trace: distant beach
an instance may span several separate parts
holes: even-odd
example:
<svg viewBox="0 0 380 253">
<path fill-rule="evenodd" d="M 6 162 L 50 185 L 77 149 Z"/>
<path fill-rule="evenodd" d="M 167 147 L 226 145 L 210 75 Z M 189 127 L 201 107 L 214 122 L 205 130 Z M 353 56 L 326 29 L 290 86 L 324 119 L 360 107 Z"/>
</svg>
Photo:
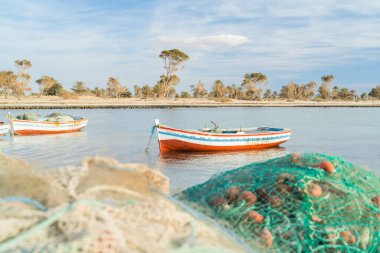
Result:
<svg viewBox="0 0 380 253">
<path fill-rule="evenodd" d="M 218 107 L 380 107 L 380 100 L 354 101 L 308 101 L 296 100 L 292 101 L 286 100 L 263 100 L 259 101 L 237 100 L 232 99 L 227 101 L 219 100 L 215 99 L 201 98 L 149 99 L 131 98 L 101 98 L 93 96 L 82 96 L 76 99 L 63 99 L 57 96 L 43 96 L 41 97 L 25 97 L 19 100 L 15 98 L 11 97 L 7 99 L 0 99 L 0 109 L 59 109 L 64 108 L 93 109 L 134 108 L 185 108 Z"/>
</svg>

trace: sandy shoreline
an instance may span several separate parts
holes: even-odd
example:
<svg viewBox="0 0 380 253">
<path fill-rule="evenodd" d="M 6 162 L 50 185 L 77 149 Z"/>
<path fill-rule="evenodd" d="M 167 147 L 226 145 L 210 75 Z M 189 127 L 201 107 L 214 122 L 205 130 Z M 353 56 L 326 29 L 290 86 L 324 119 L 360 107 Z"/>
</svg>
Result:
<svg viewBox="0 0 380 253">
<path fill-rule="evenodd" d="M 324 101 L 320 102 L 314 101 L 288 101 L 284 100 L 268 101 L 258 101 L 232 100 L 228 102 L 221 102 L 209 99 L 196 99 L 192 98 L 188 99 L 181 98 L 177 99 L 150 99 L 128 98 L 122 98 L 118 99 L 114 98 L 82 97 L 75 99 L 71 99 L 65 100 L 58 97 L 32 97 L 19 100 L 14 98 L 0 99 L 0 109 L 57 109 L 64 108 L 93 109 L 141 108 L 181 108 L 234 107 L 380 107 L 380 100 L 360 101 Z"/>
</svg>

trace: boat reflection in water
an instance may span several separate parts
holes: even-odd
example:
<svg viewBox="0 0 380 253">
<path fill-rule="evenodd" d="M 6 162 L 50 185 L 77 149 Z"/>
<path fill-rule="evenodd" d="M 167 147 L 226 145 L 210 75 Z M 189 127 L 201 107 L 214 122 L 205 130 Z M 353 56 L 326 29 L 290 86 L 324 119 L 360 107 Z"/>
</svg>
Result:
<svg viewBox="0 0 380 253">
<path fill-rule="evenodd" d="M 199 152 L 161 152 L 159 158 L 160 156 L 160 162 L 165 163 L 179 163 L 189 161 L 199 160 L 201 161 L 206 160 L 211 160 L 216 163 L 223 162 L 227 160 L 233 161 L 234 159 L 238 164 L 242 163 L 243 164 L 266 160 L 269 159 L 283 156 L 287 153 L 286 148 L 282 147 L 275 147 L 277 148 L 272 148 L 256 150 L 236 151 L 221 151 Z"/>
<path fill-rule="evenodd" d="M 84 156 L 89 155 L 93 155 L 88 150 L 88 134 L 85 130 L 84 131 L 76 132 L 61 134 L 30 135 L 9 137 L 10 136 L 5 137 L 1 147 L 3 152 L 8 155 L 15 157 L 20 157 L 37 167 L 54 168 L 64 165 L 70 162 L 71 164 L 80 163 Z"/>
<path fill-rule="evenodd" d="M 283 147 L 277 147 L 279 148 L 274 148 L 258 150 L 236 151 L 210 152 L 168 152 L 160 153 L 158 161 L 158 166 L 171 179 L 171 191 L 174 193 L 183 190 L 190 186 L 201 183 L 208 180 L 212 176 L 217 173 L 240 167 L 249 164 L 283 156 L 288 153 L 287 149 Z"/>
</svg>

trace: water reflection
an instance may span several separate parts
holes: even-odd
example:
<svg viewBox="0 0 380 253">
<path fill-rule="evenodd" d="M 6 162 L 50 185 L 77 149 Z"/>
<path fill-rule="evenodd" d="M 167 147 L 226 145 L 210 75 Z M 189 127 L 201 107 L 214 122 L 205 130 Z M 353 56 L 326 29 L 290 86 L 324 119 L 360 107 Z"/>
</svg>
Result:
<svg viewBox="0 0 380 253">
<path fill-rule="evenodd" d="M 169 176 L 171 181 L 171 191 L 176 192 L 180 191 L 194 184 L 194 176 L 199 183 L 207 180 L 216 173 L 240 167 L 250 163 L 256 162 L 283 156 L 288 153 L 287 148 L 282 147 L 260 150 L 220 152 L 204 152 L 200 153 L 192 152 L 185 153 L 175 152 L 160 153 L 158 160 L 158 164 L 165 174 Z"/>
<path fill-rule="evenodd" d="M 267 149 L 259 150 L 235 151 L 224 151 L 202 152 L 166 152 L 160 153 L 159 158 L 159 162 L 164 165 L 176 163 L 181 163 L 189 161 L 189 162 L 193 162 L 197 160 L 213 160 L 215 161 L 227 159 L 227 160 L 234 159 L 239 161 L 246 160 L 254 162 L 282 156 L 287 153 L 286 148 L 282 147 L 278 147 L 276 148 Z"/>
<path fill-rule="evenodd" d="M 38 167 L 47 167 L 46 164 L 50 163 L 62 165 L 66 161 L 71 161 L 74 154 L 79 153 L 79 154 L 83 153 L 87 137 L 87 132 L 83 131 L 79 132 L 41 135 L 30 135 L 24 136 L 4 137 L 4 141 L 8 141 L 8 145 L 4 146 L 2 150 L 5 153 L 12 152 L 12 155 L 22 158 Z"/>
<path fill-rule="evenodd" d="M 123 109 L 111 110 L 64 110 L 65 113 L 80 115 L 90 118 L 88 126 L 81 132 L 58 135 L 34 136 L 17 136 L 12 140 L 8 137 L 0 136 L 0 150 L 5 154 L 12 156 L 17 156 L 33 164 L 48 169 L 67 165 L 80 164 L 85 156 L 108 156 L 123 162 L 143 163 L 155 168 L 160 169 L 170 178 L 174 191 L 206 181 L 215 173 L 243 166 L 250 163 L 264 160 L 284 155 L 288 152 L 318 152 L 342 156 L 355 164 L 368 167 L 372 170 L 380 172 L 380 130 L 380 118 L 372 115 L 380 115 L 380 108 L 199 108 L 195 109 L 187 108 L 185 109 L 135 109 L 127 110 Z M 282 145 L 287 149 L 281 148 L 255 151 L 210 153 L 173 153 L 159 154 L 157 139 L 154 134 L 149 150 L 149 155 L 144 152 L 149 140 L 151 127 L 156 117 L 167 124 L 186 129 L 198 128 L 203 126 L 202 122 L 208 122 L 210 118 L 221 123 L 224 127 L 269 125 L 289 128 L 294 131 L 290 140 Z M 10 110 L 13 116 L 34 110 Z M 40 114 L 51 114 L 54 110 L 40 110 Z M 9 110 L 0 110 L 0 115 L 6 115 Z"/>
<path fill-rule="evenodd" d="M 66 133 L 54 134 L 34 135 L 16 135 L 12 138 L 13 137 L 9 137 L 12 141 L 14 143 L 19 143 L 17 144 L 25 143 L 32 144 L 30 143 L 36 142 L 41 143 L 41 141 L 56 142 L 58 142 L 56 144 L 62 143 L 62 141 L 66 141 L 75 139 L 79 140 L 84 138 L 88 135 L 86 131 L 79 131 L 77 132 Z"/>
</svg>

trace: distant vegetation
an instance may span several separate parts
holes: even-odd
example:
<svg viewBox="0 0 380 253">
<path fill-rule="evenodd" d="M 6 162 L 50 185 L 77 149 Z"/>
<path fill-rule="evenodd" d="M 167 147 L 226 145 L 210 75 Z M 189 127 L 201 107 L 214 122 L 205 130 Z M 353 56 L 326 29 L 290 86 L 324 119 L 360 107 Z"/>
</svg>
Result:
<svg viewBox="0 0 380 253">
<path fill-rule="evenodd" d="M 16 73 L 11 70 L 0 71 L 0 94 L 7 98 L 12 95 L 19 99 L 23 97 L 28 93 L 34 96 L 60 96 L 65 99 L 74 99 L 80 96 L 94 96 L 104 98 L 124 98 L 135 97 L 143 99 L 156 98 L 207 98 L 219 101 L 226 102 L 232 99 L 245 100 L 285 100 L 289 101 L 300 100 L 305 101 L 309 100 L 320 101 L 346 101 L 371 100 L 380 99 L 380 85 L 373 88 L 368 92 L 358 95 L 355 90 L 344 87 L 333 86 L 334 76 L 330 75 L 322 76 L 320 84 L 315 81 L 311 81 L 307 83 L 297 83 L 292 81 L 285 85 L 278 91 L 273 91 L 268 88 L 269 84 L 268 78 L 265 74 L 257 72 L 249 73 L 243 75 L 241 84 L 235 84 L 227 85 L 221 80 L 217 80 L 212 84 L 210 92 L 205 88 L 205 84 L 201 81 L 196 84 L 190 85 L 190 91 L 183 91 L 179 94 L 174 87 L 180 83 L 178 72 L 183 68 L 183 64 L 189 60 L 189 56 L 177 49 L 162 51 L 159 56 L 164 62 L 164 71 L 155 85 L 146 84 L 141 86 L 137 85 L 134 86 L 134 94 L 124 85 L 122 85 L 116 77 L 109 77 L 105 83 L 105 87 L 96 87 L 93 89 L 88 88 L 85 82 L 81 81 L 75 82 L 70 90 L 66 90 L 60 82 L 50 76 L 43 76 L 34 81 L 39 87 L 39 93 L 31 93 L 30 83 L 31 77 L 27 72 L 32 66 L 31 60 L 15 60 Z"/>
</svg>

